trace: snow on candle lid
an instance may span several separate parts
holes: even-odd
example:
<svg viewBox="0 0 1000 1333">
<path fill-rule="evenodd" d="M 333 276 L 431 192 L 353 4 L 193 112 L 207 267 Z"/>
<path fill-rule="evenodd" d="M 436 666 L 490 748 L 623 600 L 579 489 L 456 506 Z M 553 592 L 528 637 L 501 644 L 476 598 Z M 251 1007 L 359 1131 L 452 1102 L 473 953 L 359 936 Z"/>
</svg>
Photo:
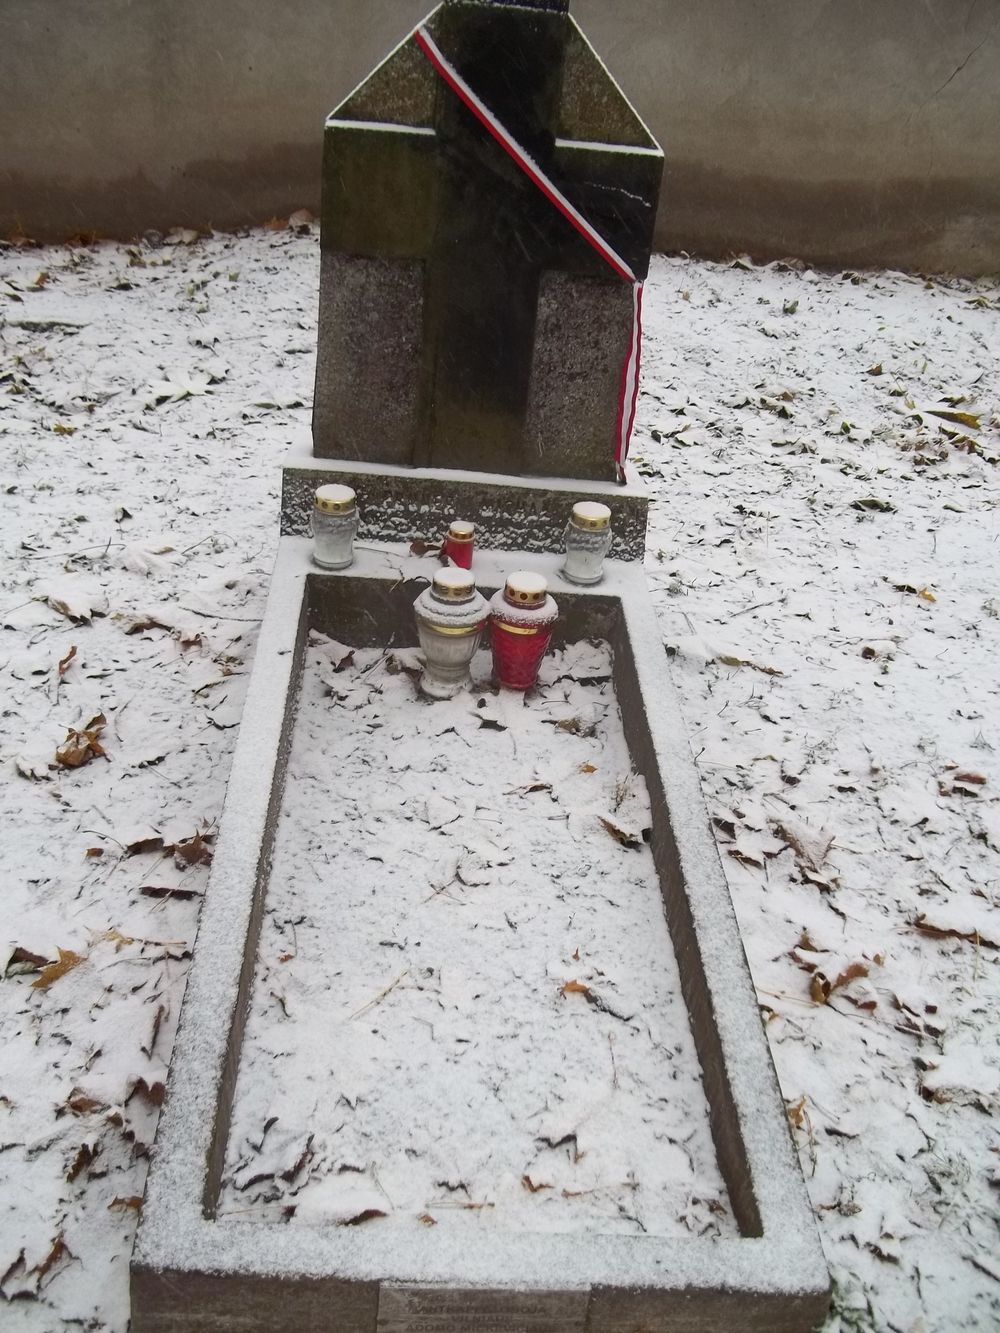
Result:
<svg viewBox="0 0 1000 1333">
<path fill-rule="evenodd" d="M 333 514 L 343 514 L 354 508 L 356 504 L 356 493 L 351 487 L 340 484 L 327 484 L 319 487 L 315 493 L 315 508 L 321 512 Z"/>
<path fill-rule="evenodd" d="M 457 520 L 450 523 L 448 536 L 452 539 L 462 541 L 473 540 L 475 529 L 474 523 L 467 521 Z"/>
<path fill-rule="evenodd" d="M 579 502 L 574 505 L 572 511 L 572 521 L 579 527 L 591 530 L 597 530 L 606 528 L 610 525 L 611 511 L 608 506 L 598 502 Z"/>
<path fill-rule="evenodd" d="M 534 606 L 543 603 L 547 595 L 547 581 L 542 575 L 528 571 L 515 571 L 507 577 L 504 594 L 507 601 L 516 606 Z"/>
<path fill-rule="evenodd" d="M 434 596 L 440 600 L 451 602 L 469 600 L 475 592 L 475 579 L 471 572 L 459 567 L 448 567 L 440 570 L 433 576 L 432 591 Z"/>
</svg>

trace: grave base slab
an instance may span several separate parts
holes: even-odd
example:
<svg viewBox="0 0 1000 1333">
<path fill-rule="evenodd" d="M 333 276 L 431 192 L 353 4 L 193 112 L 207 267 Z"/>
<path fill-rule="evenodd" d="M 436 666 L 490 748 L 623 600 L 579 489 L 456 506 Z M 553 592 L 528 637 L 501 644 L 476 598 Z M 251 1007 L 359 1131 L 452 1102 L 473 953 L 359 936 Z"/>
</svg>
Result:
<svg viewBox="0 0 1000 1333">
<path fill-rule="evenodd" d="M 359 541 L 408 542 L 416 536 L 438 541 L 454 517 L 477 522 L 477 545 L 536 553 L 561 549 L 564 527 L 575 502 L 597 501 L 611 508 L 614 537 L 611 556 L 619 560 L 643 560 L 648 499 L 633 469 L 626 468 L 627 485 L 546 477 L 532 478 L 429 468 L 396 467 L 314 457 L 303 443 L 290 450 L 282 475 L 281 535 L 308 536 L 315 489 L 331 481 L 352 486 L 359 495 Z"/>
<path fill-rule="evenodd" d="M 562 611 L 558 633 L 563 643 L 596 636 L 611 642 L 615 661 L 614 685 L 633 762 L 647 783 L 652 809 L 651 844 L 708 1102 L 713 1143 L 739 1236 L 678 1240 L 636 1235 L 492 1233 L 443 1247 L 430 1227 L 405 1240 L 375 1227 L 302 1226 L 216 1216 L 241 1046 L 306 639 L 312 628 L 356 646 L 413 644 L 411 601 L 435 566 L 399 545 L 371 543 L 342 574 L 317 571 L 306 538 L 283 536 L 233 765 L 132 1266 L 133 1333 L 279 1333 L 451 1333 L 708 1333 L 737 1328 L 768 1333 L 807 1333 L 826 1313 L 829 1280 L 769 1055 L 725 879 L 718 859 L 641 565 L 611 561 L 603 584 L 584 593 L 559 578 L 560 557 L 512 551 L 477 553 L 475 574 L 484 593 L 501 586 L 506 572 L 527 565 L 546 575 Z"/>
</svg>

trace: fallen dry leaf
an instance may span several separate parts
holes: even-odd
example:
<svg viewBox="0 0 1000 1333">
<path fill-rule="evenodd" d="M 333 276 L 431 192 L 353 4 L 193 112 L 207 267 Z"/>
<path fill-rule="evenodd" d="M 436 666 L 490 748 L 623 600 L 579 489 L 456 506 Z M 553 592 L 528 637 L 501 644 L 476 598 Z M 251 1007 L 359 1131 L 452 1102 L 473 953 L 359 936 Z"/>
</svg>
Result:
<svg viewBox="0 0 1000 1333">
<path fill-rule="evenodd" d="M 619 844 L 628 849 L 639 849 L 642 845 L 642 838 L 622 827 L 610 819 L 599 815 L 598 820 L 605 829 Z"/>
<path fill-rule="evenodd" d="M 74 768 L 81 767 L 97 756 L 107 757 L 99 738 L 106 724 L 106 716 L 101 712 L 89 720 L 80 731 L 73 728 L 68 729 L 66 740 L 56 751 L 56 762 L 64 766 Z"/>
<path fill-rule="evenodd" d="M 971 429 L 981 429 L 981 418 L 979 414 L 954 409 L 946 406 L 936 406 L 922 409 L 927 413 L 943 420 L 956 423 Z"/>
<path fill-rule="evenodd" d="M 930 603 L 934 603 L 938 600 L 935 594 L 928 586 L 920 586 L 907 582 L 896 583 L 892 581 L 892 586 L 898 591 L 913 594 Z"/>
<path fill-rule="evenodd" d="M 99 1148 L 92 1147 L 89 1143 L 84 1143 L 80 1147 L 66 1174 L 66 1180 L 70 1183 L 74 1182 L 95 1159 L 99 1152 Z"/>
<path fill-rule="evenodd" d="M 832 980 L 818 968 L 813 972 L 810 983 L 810 996 L 818 1004 L 826 1004 L 833 993 L 844 988 L 852 981 L 869 975 L 867 964 L 856 962 L 849 965 Z"/>
<path fill-rule="evenodd" d="M 728 855 L 740 863 L 745 866 L 764 869 L 764 862 L 753 854 L 737 846 L 726 849 Z"/>
<path fill-rule="evenodd" d="M 967 797 L 978 798 L 981 794 L 981 788 L 986 784 L 987 780 L 985 776 L 976 772 L 962 771 L 949 771 L 946 778 L 938 779 L 938 791 L 940 795 L 945 796 L 958 795 Z"/>
<path fill-rule="evenodd" d="M 937 938 L 953 938 L 960 939 L 979 946 L 984 945 L 991 948 L 1000 948 L 1000 930 L 985 934 L 976 925 L 964 926 L 957 923 L 949 924 L 945 919 L 937 922 L 927 913 L 919 913 L 913 923 L 914 927 L 923 934 Z"/>
<path fill-rule="evenodd" d="M 527 1173 L 521 1177 L 521 1184 L 532 1194 L 551 1189 L 553 1185 L 542 1182 L 536 1184 Z"/>
<path fill-rule="evenodd" d="M 4 973 L 5 978 L 32 972 L 37 972 L 48 963 L 48 959 L 44 956 L 33 953 L 19 946 L 14 948 L 8 959 Z"/>
<path fill-rule="evenodd" d="M 422 557 L 426 555 L 438 556 L 443 553 L 443 548 L 440 544 L 434 545 L 420 538 L 415 538 L 410 544 L 409 550 L 411 554 L 418 557 Z"/>
<path fill-rule="evenodd" d="M 384 1210 L 376 1208 L 367 1208 L 354 1216 L 338 1223 L 338 1225 L 345 1226 L 357 1226 L 369 1221 L 387 1216 Z"/>
<path fill-rule="evenodd" d="M 793 819 L 789 817 L 779 821 L 772 821 L 772 827 L 775 833 L 788 844 L 795 854 L 800 869 L 818 874 L 822 869 L 834 843 L 835 835 L 823 828 L 814 828 L 802 820 Z"/>
<path fill-rule="evenodd" d="M 92 933 L 92 940 L 94 943 L 105 941 L 114 943 L 116 953 L 120 952 L 121 948 L 136 943 L 135 939 L 124 935 L 115 928 L 112 927 L 104 931 Z"/>
<path fill-rule="evenodd" d="M 757 663 L 749 659 L 742 658 L 728 653 L 721 653 L 716 656 L 715 661 L 721 664 L 737 668 L 746 667 L 771 676 L 783 676 L 784 672 L 777 668 Z"/>
<path fill-rule="evenodd" d="M 70 1253 L 61 1234 L 55 1240 L 47 1257 L 33 1271 L 40 1278 L 44 1277 L 56 1264 L 63 1255 Z"/>
<path fill-rule="evenodd" d="M 73 951 L 58 948 L 58 961 L 51 962 L 41 969 L 40 974 L 32 984 L 32 988 L 46 989 L 57 980 L 78 966 L 86 960 L 84 955 L 77 954 Z"/>
<path fill-rule="evenodd" d="M 142 633 L 152 628 L 159 628 L 172 631 L 172 626 L 157 618 L 153 615 L 148 614 L 131 620 L 125 627 L 125 635 L 133 635 Z"/>
<path fill-rule="evenodd" d="M 129 1101 L 132 1097 L 137 1095 L 148 1104 L 155 1107 L 162 1106 L 166 1091 L 164 1083 L 158 1080 L 149 1083 L 143 1076 L 130 1080 L 131 1086 L 125 1101 Z"/>
<path fill-rule="evenodd" d="M 581 994 L 588 998 L 591 994 L 591 989 L 587 985 L 576 980 L 570 980 L 563 984 L 559 992 L 564 995 L 571 994 Z"/>
<path fill-rule="evenodd" d="M 804 1095 L 794 1102 L 786 1102 L 786 1111 L 790 1122 L 796 1129 L 806 1129 L 809 1123 L 809 1118 L 806 1109 L 807 1097 Z"/>
<path fill-rule="evenodd" d="M 141 1209 L 143 1201 L 142 1196 L 136 1195 L 124 1197 L 116 1196 L 108 1205 L 108 1209 L 129 1209 L 137 1212 Z"/>
<path fill-rule="evenodd" d="M 48 757 L 51 752 L 38 750 L 24 751 L 15 757 L 15 765 L 17 770 L 23 777 L 33 780 L 44 780 L 48 778 L 50 766 L 55 762 Z"/>
<path fill-rule="evenodd" d="M 200 895 L 197 890 L 184 887 L 149 884 L 140 887 L 139 891 L 141 895 L 153 898 L 175 898 L 180 901 L 186 901 Z"/>
<path fill-rule="evenodd" d="M 180 868 L 202 864 L 206 865 L 211 863 L 213 853 L 209 844 L 215 834 L 207 829 L 196 833 L 190 838 L 179 841 L 173 847 L 175 864 Z"/>
<path fill-rule="evenodd" d="M 151 852 L 163 850 L 163 840 L 152 828 L 147 832 L 142 832 L 125 843 L 125 851 L 128 856 L 144 854 Z"/>
<path fill-rule="evenodd" d="M 106 1105 L 97 1099 L 90 1096 L 78 1087 L 73 1087 L 66 1101 L 66 1107 L 76 1115 L 83 1115 L 106 1110 Z"/>
</svg>

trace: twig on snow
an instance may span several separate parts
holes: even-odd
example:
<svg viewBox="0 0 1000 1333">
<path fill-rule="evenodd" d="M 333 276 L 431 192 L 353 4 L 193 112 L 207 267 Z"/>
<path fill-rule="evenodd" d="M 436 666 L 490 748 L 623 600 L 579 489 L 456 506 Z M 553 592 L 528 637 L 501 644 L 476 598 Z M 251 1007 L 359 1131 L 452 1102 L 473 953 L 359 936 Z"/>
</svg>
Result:
<svg viewBox="0 0 1000 1333">
<path fill-rule="evenodd" d="M 376 1005 L 390 993 L 408 974 L 410 969 L 406 968 L 391 982 L 379 992 L 376 996 L 349 1015 L 349 1019 L 353 1019 Z"/>
</svg>

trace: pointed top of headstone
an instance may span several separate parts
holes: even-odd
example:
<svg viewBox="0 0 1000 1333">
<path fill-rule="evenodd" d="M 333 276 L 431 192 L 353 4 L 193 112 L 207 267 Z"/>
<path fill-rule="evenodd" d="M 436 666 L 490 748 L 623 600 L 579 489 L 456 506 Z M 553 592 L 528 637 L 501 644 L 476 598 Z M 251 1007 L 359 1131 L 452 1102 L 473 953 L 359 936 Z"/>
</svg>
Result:
<svg viewBox="0 0 1000 1333">
<path fill-rule="evenodd" d="M 570 0 L 445 0 L 445 4 L 474 4 L 494 8 L 526 8 L 561 13 L 568 13 Z"/>
</svg>

